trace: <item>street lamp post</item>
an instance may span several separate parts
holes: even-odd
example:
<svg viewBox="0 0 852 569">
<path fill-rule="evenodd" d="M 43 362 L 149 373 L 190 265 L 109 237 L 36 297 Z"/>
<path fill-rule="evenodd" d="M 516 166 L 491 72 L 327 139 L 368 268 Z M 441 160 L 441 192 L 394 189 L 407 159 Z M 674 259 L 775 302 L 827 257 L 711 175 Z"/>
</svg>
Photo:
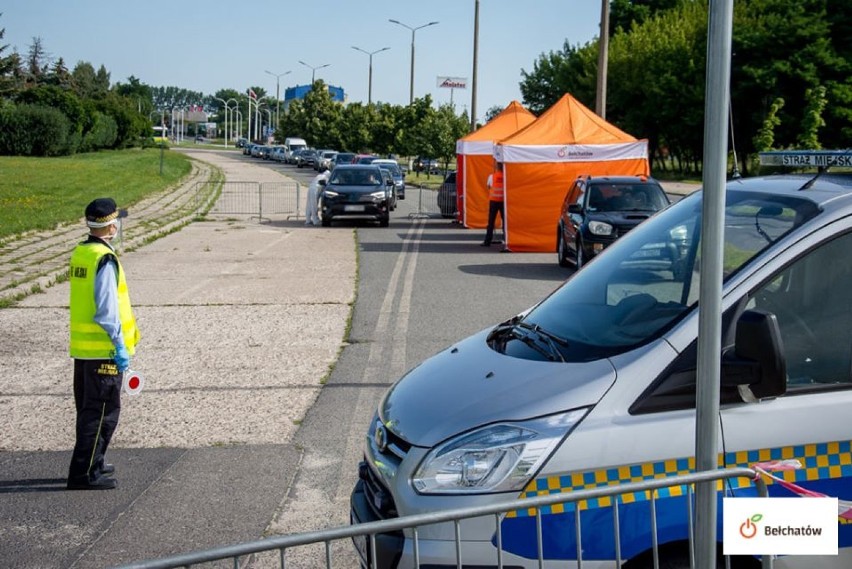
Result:
<svg viewBox="0 0 852 569">
<path fill-rule="evenodd" d="M 412 27 L 397 20 L 393 19 L 388 19 L 389 22 L 394 23 L 411 30 L 411 60 L 410 83 L 410 104 L 413 104 L 414 92 L 414 74 L 415 52 L 415 32 L 419 29 L 438 24 L 440 22 L 435 21 L 416 27 Z"/>
<path fill-rule="evenodd" d="M 234 124 L 234 112 L 239 105 L 238 101 L 232 97 L 227 100 L 226 104 L 226 109 L 228 109 L 230 113 L 230 121 L 231 135 L 232 143 L 234 138 L 233 134 Z M 235 103 L 233 108 L 228 107 L 227 104 L 232 101 Z M 226 133 L 226 147 L 227 145 L 227 131 Z"/>
<path fill-rule="evenodd" d="M 266 137 L 268 140 L 269 131 L 272 125 L 271 112 L 269 109 L 263 108 L 265 109 L 261 109 L 267 114 L 267 122 L 268 126 L 267 127 Z"/>
<path fill-rule="evenodd" d="M 312 69 L 312 78 L 311 83 L 312 87 L 315 80 L 315 72 L 317 69 L 321 69 L 330 66 L 330 64 L 325 64 L 318 66 L 312 66 L 300 60 L 299 63 L 311 69 Z"/>
<path fill-rule="evenodd" d="M 351 47 L 356 50 L 364 53 L 369 56 L 369 64 L 368 87 L 368 105 L 371 104 L 372 80 L 372 59 L 373 55 L 383 51 L 389 50 L 391 47 L 385 47 L 375 51 L 369 52 L 361 48 L 356 46 Z"/>
<path fill-rule="evenodd" d="M 224 139 L 224 146 L 227 147 L 228 145 L 228 112 L 229 108 L 228 106 L 228 102 L 223 99 L 218 97 L 213 98 L 223 103 L 224 107 L 224 118 L 225 116 L 224 125 L 224 132 L 225 134 Z"/>
<path fill-rule="evenodd" d="M 269 74 L 276 77 L 276 129 L 280 120 L 280 77 L 287 75 L 291 73 L 291 71 L 287 71 L 283 73 L 279 74 L 272 73 L 271 71 L 265 70 L 265 73 Z"/>
</svg>

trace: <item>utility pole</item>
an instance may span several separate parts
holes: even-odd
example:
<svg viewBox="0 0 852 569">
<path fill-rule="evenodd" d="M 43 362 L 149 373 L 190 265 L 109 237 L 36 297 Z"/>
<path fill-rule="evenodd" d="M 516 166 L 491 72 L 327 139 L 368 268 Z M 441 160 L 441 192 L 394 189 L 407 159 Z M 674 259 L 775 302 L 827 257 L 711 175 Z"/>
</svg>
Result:
<svg viewBox="0 0 852 569">
<path fill-rule="evenodd" d="M 606 119 L 606 97 L 609 35 L 608 31 L 609 27 L 609 0 L 601 0 L 602 5 L 601 12 L 598 64 L 596 99 L 596 112 L 601 118 Z"/>
<path fill-rule="evenodd" d="M 478 54 L 479 13 L 479 8 L 480 4 L 479 0 L 475 0 L 474 34 L 473 51 L 472 87 L 471 106 L 471 131 L 476 130 L 476 110 L 477 88 Z"/>
</svg>

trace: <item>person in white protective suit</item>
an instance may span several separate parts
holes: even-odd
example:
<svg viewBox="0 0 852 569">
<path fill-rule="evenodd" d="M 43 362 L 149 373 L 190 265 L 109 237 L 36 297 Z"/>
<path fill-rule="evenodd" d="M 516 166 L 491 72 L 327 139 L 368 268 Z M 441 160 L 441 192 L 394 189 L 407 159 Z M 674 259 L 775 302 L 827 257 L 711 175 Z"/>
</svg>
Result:
<svg viewBox="0 0 852 569">
<path fill-rule="evenodd" d="M 304 225 L 319 225 L 320 221 L 318 213 L 318 203 L 320 188 L 320 180 L 328 180 L 329 174 L 329 170 L 317 175 L 310 183 L 308 188 L 305 215 L 306 220 Z"/>
</svg>

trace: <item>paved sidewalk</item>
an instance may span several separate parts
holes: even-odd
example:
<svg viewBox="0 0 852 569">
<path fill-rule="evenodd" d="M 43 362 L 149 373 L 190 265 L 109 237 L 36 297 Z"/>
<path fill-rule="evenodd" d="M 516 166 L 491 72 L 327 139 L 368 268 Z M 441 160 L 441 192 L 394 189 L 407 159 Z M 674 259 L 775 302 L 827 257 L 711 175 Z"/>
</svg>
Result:
<svg viewBox="0 0 852 569">
<path fill-rule="evenodd" d="M 109 454 L 117 469 L 118 490 L 103 493 L 67 492 L 63 487 L 74 436 L 74 415 L 71 388 L 72 362 L 67 356 L 67 283 L 55 285 L 0 312 L 0 530 L 0 549 L 12 567 L 101 567 L 261 537 L 285 499 L 302 453 L 290 441 L 340 349 L 355 293 L 356 255 L 353 231 L 305 226 L 302 220 L 271 219 L 267 224 L 230 215 L 194 224 L 122 256 L 143 339 L 131 366 L 143 374 L 147 385 L 138 397 L 124 397 L 121 419 Z M 225 153 L 187 152 L 222 169 L 229 180 L 288 181 L 287 177 Z"/>
</svg>

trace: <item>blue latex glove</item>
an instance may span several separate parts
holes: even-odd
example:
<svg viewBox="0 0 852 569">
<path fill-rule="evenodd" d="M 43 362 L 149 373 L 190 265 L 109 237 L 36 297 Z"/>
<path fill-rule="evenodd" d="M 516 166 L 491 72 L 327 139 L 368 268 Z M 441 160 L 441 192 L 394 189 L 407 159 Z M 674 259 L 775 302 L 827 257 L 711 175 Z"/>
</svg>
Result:
<svg viewBox="0 0 852 569">
<path fill-rule="evenodd" d="M 130 355 L 125 346 L 123 344 L 116 347 L 113 358 L 118 368 L 118 372 L 124 372 L 129 368 L 130 364 Z"/>
</svg>

